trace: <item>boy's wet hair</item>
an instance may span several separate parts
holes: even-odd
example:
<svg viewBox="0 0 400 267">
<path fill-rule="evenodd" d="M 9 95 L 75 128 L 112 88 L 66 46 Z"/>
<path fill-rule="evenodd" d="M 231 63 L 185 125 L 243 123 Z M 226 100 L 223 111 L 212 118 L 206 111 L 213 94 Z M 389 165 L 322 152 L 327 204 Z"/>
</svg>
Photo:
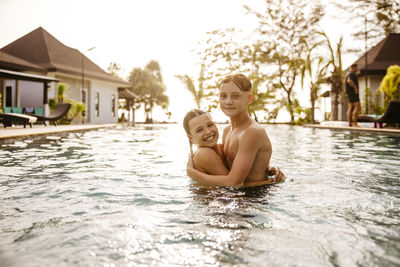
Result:
<svg viewBox="0 0 400 267">
<path fill-rule="evenodd" d="M 251 89 L 252 85 L 250 81 L 247 76 L 244 75 L 239 73 L 240 74 L 237 74 L 229 75 L 224 78 L 220 84 L 220 88 L 222 84 L 232 82 L 242 91 L 247 92 L 251 92 Z"/>
</svg>

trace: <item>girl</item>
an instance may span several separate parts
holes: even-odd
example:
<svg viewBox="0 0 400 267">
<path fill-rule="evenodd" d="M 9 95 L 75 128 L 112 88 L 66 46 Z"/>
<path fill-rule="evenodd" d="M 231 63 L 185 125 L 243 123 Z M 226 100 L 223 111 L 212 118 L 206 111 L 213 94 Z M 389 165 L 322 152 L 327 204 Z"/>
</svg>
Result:
<svg viewBox="0 0 400 267">
<path fill-rule="evenodd" d="M 219 136 L 218 129 L 208 113 L 197 109 L 193 109 L 186 114 L 183 121 L 183 126 L 189 139 L 190 146 L 190 150 L 193 160 L 195 168 L 203 173 L 219 175 L 225 175 L 230 174 L 223 161 L 222 144 L 217 144 Z M 194 154 L 192 148 L 193 143 L 197 145 L 197 150 Z"/>
</svg>

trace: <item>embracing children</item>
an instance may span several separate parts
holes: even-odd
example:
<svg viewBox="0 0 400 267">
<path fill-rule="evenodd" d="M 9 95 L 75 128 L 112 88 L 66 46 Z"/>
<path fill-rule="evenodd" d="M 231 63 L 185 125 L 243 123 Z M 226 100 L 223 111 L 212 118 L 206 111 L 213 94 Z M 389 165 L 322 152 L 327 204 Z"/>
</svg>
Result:
<svg viewBox="0 0 400 267">
<path fill-rule="evenodd" d="M 216 185 L 227 186 L 239 185 L 250 186 L 275 183 L 285 181 L 285 176 L 278 168 L 270 167 L 269 164 L 272 152 L 272 147 L 266 131 L 263 127 L 250 117 L 248 113 L 248 106 L 251 102 L 253 98 L 251 91 L 251 82 L 245 75 L 241 74 L 228 75 L 223 79 L 219 87 L 219 101 L 221 109 L 230 119 L 230 124 L 224 129 L 222 139 L 222 144 L 217 144 L 219 135 L 218 130 L 211 118 L 209 114 L 200 110 L 191 110 L 185 116 L 183 124 L 191 145 L 191 154 L 188 161 L 187 168 L 188 175 L 193 179 L 198 181 Z M 197 151 L 193 155 L 192 148 L 192 143 L 197 144 Z M 271 180 L 267 177 L 271 174 L 275 176 Z"/>
</svg>

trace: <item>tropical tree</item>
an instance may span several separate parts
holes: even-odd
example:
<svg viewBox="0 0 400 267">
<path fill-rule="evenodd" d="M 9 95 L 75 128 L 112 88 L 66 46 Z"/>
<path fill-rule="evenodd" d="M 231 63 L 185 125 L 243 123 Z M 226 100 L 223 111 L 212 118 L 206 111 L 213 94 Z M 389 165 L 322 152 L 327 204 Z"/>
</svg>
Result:
<svg viewBox="0 0 400 267">
<path fill-rule="evenodd" d="M 200 76 L 198 80 L 198 84 L 197 88 L 196 88 L 194 80 L 189 76 L 187 74 L 183 75 L 176 75 L 175 77 L 179 79 L 184 85 L 187 90 L 192 94 L 196 103 L 197 109 L 201 109 L 202 100 L 206 97 L 204 89 L 204 82 L 203 84 L 204 78 L 204 63 L 201 65 Z"/>
<path fill-rule="evenodd" d="M 345 15 L 348 20 L 352 23 L 354 31 L 353 35 L 358 39 L 364 39 L 367 29 L 367 33 L 369 46 L 374 44 L 378 41 L 382 39 L 382 35 L 387 35 L 390 33 L 400 32 L 400 0 L 351 0 L 344 2 L 337 2 L 336 5 L 346 12 L 340 12 Z"/>
<path fill-rule="evenodd" d="M 121 68 L 120 64 L 119 64 L 115 62 L 110 62 L 108 67 L 107 68 L 107 72 L 112 75 L 116 77 L 120 77 Z"/>
<path fill-rule="evenodd" d="M 185 87 L 193 96 L 196 103 L 196 107 L 199 109 L 201 109 L 201 102 L 204 96 L 204 92 L 203 88 L 196 89 L 196 87 L 193 79 L 189 76 L 185 74 L 186 75 L 176 75 L 176 79 L 177 78 L 183 83 Z"/>
<path fill-rule="evenodd" d="M 326 33 L 322 31 L 323 32 L 318 32 L 324 39 L 324 46 L 328 49 L 329 53 L 329 63 L 332 68 L 330 77 L 327 78 L 328 82 L 331 86 L 332 110 L 332 120 L 338 120 L 338 116 L 339 96 L 343 93 L 344 83 L 344 74 L 342 62 L 343 39 L 341 36 L 335 48 L 333 47 L 331 42 Z"/>
<path fill-rule="evenodd" d="M 249 112 L 258 123 L 259 117 L 258 112 L 266 113 L 265 118 L 268 122 L 272 119 L 276 119 L 279 111 L 283 106 L 281 101 L 277 98 L 276 93 L 277 93 L 276 88 L 266 81 L 258 72 L 253 72 L 248 76 L 252 83 L 252 89 L 253 99 L 251 103 L 249 104 L 248 109 Z"/>
<path fill-rule="evenodd" d="M 138 97 L 136 104 L 143 105 L 147 124 L 153 122 L 152 113 L 154 106 L 157 105 L 166 108 L 169 103 L 169 99 L 165 92 L 165 86 L 162 81 L 161 69 L 157 61 L 150 61 L 148 65 L 144 69 L 138 68 L 134 68 L 130 74 L 129 79 L 131 86 L 130 90 Z"/>
<path fill-rule="evenodd" d="M 385 94 L 385 104 L 386 104 L 391 100 L 400 100 L 400 66 L 398 65 L 392 65 L 387 69 L 387 73 L 386 74 L 382 80 L 380 85 L 379 87 L 379 91 Z"/>
<path fill-rule="evenodd" d="M 159 62 L 155 60 L 151 60 L 145 67 L 146 70 L 150 71 L 153 76 L 155 77 L 158 82 L 162 83 L 163 81 L 162 75 L 161 72 L 161 68 Z"/>
<path fill-rule="evenodd" d="M 202 78 L 205 98 L 209 99 L 208 106 L 209 111 L 218 107 L 217 89 L 222 78 L 228 74 L 235 73 L 246 73 L 252 83 L 252 92 L 254 96 L 252 103 L 249 106 L 249 113 L 258 121 L 258 113 L 266 113 L 265 119 L 275 119 L 282 105 L 276 95 L 276 89 L 270 82 L 270 75 L 266 67 L 266 63 L 270 52 L 264 42 L 259 41 L 244 37 L 245 33 L 237 31 L 236 29 L 230 28 L 223 30 L 216 30 L 208 33 L 208 37 L 201 46 L 206 48 L 199 51 L 199 55 L 203 60 L 203 64 L 204 68 Z"/>
<path fill-rule="evenodd" d="M 256 31 L 263 43 L 268 44 L 265 51 L 270 55 L 267 62 L 269 65 L 268 72 L 271 73 L 270 78 L 276 89 L 282 90 L 286 98 L 285 103 L 286 108 L 290 115 L 292 124 L 295 119 L 296 104 L 294 90 L 300 71 L 305 49 L 305 41 L 315 38 L 316 32 L 317 24 L 324 14 L 323 7 L 320 5 L 310 6 L 307 1 L 285 0 L 277 2 L 273 0 L 265 0 L 264 8 L 252 8 L 246 5 L 245 7 L 250 14 L 254 14 L 258 20 L 259 26 Z M 265 61 L 265 59 L 261 59 L 261 62 Z"/>
<path fill-rule="evenodd" d="M 310 100 L 311 106 L 310 121 L 315 124 L 315 103 L 319 97 L 319 93 L 321 86 L 321 84 L 326 83 L 326 75 L 327 69 L 330 63 L 326 61 L 324 57 L 316 55 L 314 55 L 315 48 L 319 47 L 321 44 L 321 42 L 318 42 L 312 45 L 311 45 L 304 41 L 306 48 L 306 57 L 302 60 L 301 73 L 301 84 L 303 88 L 305 78 L 308 77 L 310 84 Z"/>
</svg>

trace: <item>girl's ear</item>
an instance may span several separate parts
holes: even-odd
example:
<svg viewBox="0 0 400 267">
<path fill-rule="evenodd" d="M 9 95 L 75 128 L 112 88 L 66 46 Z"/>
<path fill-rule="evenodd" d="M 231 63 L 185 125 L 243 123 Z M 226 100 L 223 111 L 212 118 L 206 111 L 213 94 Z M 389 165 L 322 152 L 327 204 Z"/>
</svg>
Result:
<svg viewBox="0 0 400 267">
<path fill-rule="evenodd" d="M 190 142 L 193 143 L 194 143 L 192 139 L 192 137 L 189 133 L 187 136 Z"/>
<path fill-rule="evenodd" d="M 253 93 L 252 95 L 251 93 L 248 98 L 248 104 L 249 104 L 253 101 L 254 97 Z"/>
</svg>

